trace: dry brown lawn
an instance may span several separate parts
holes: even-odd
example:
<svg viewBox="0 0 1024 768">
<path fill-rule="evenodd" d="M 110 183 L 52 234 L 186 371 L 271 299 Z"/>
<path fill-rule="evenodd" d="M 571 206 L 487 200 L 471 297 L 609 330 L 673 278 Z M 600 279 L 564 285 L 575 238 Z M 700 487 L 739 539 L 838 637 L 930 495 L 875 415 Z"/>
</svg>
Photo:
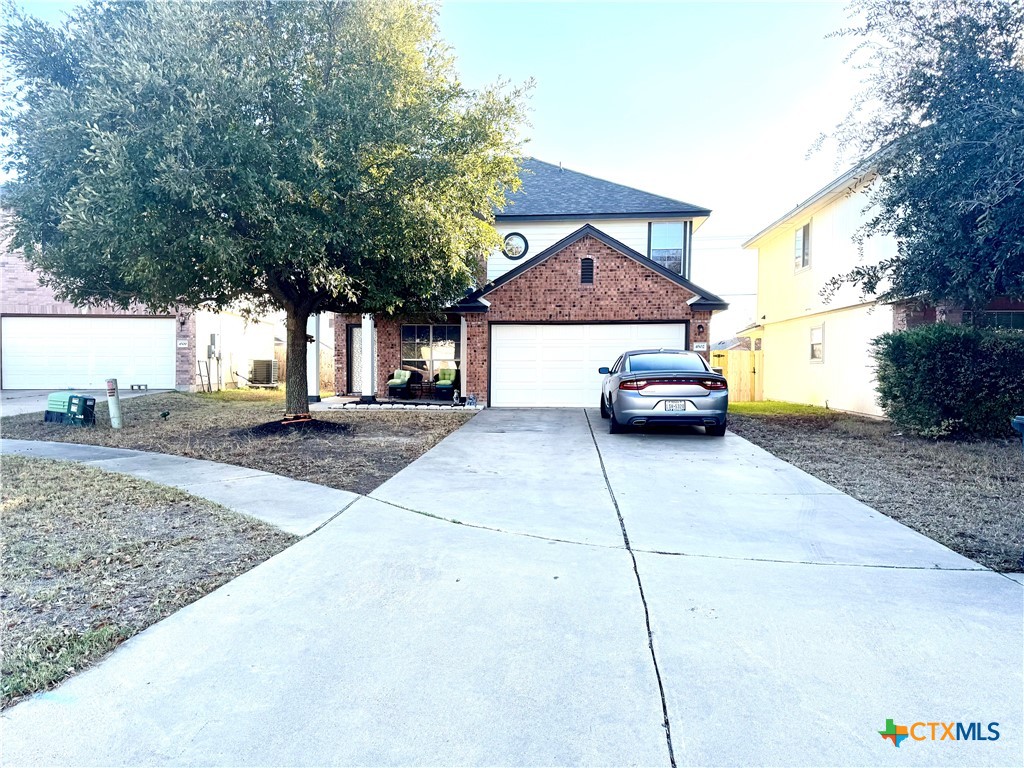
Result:
<svg viewBox="0 0 1024 768">
<path fill-rule="evenodd" d="M 730 428 L 738 434 L 891 517 L 966 556 L 993 569 L 1010 572 L 1024 571 L 1024 463 L 1019 442 L 1010 440 L 938 441 L 901 434 L 890 423 L 818 408 L 778 403 L 743 403 L 730 405 Z"/>
<path fill-rule="evenodd" d="M 77 464 L 5 455 L 0 468 L 0 563 L 4 574 L 0 593 L 0 620 L 3 632 L 2 705 L 6 706 L 27 694 L 51 687 L 102 657 L 122 641 L 288 547 L 297 538 L 271 526 L 171 488 Z"/>
<path fill-rule="evenodd" d="M 234 464 L 364 494 L 371 491 L 472 417 L 473 413 L 460 410 L 430 410 L 330 411 L 314 414 L 329 429 L 271 432 L 255 429 L 284 415 L 283 393 L 237 390 L 209 394 L 161 393 L 122 401 L 124 428 L 111 430 L 105 402 L 97 402 L 97 427 L 81 428 L 42 422 L 42 414 L 27 414 L 0 419 L 0 434 L 7 438 L 65 441 L 167 453 Z"/>
</svg>

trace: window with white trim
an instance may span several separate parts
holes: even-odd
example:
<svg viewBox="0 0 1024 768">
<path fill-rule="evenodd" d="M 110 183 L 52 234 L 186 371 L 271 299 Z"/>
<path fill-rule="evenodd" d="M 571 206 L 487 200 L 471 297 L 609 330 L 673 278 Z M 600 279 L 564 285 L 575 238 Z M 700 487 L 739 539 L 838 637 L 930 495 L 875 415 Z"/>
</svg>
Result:
<svg viewBox="0 0 1024 768">
<path fill-rule="evenodd" d="M 811 245 L 810 228 L 810 222 L 796 230 L 794 240 L 794 270 L 798 271 L 810 267 L 810 249 Z"/>
<path fill-rule="evenodd" d="M 810 329 L 810 354 L 809 358 L 811 362 L 823 362 L 823 326 L 817 326 Z"/>
</svg>

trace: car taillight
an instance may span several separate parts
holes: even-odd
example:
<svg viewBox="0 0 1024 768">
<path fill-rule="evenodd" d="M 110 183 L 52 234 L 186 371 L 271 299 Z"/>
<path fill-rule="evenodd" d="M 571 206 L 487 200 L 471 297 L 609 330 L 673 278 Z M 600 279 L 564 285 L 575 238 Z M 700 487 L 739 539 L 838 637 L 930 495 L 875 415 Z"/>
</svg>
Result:
<svg viewBox="0 0 1024 768">
<path fill-rule="evenodd" d="M 701 379 L 693 378 L 681 379 L 673 378 L 671 379 L 653 379 L 624 381 L 619 384 L 619 390 L 639 391 L 651 386 L 661 385 L 672 386 L 687 385 L 696 386 L 700 386 L 708 390 L 727 390 L 727 382 L 716 379 Z"/>
</svg>

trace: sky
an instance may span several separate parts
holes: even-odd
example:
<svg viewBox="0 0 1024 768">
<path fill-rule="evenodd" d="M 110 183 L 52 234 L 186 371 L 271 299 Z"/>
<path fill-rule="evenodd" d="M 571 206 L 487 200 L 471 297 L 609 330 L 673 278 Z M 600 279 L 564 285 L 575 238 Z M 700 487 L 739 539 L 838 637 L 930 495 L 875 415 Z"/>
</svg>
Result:
<svg viewBox="0 0 1024 768">
<path fill-rule="evenodd" d="M 862 75 L 843 61 L 854 43 L 829 35 L 849 24 L 845 1 L 757 2 L 481 2 L 449 0 L 438 15 L 441 33 L 454 50 L 464 84 L 478 88 L 502 79 L 517 83 L 534 79 L 526 153 L 544 161 L 712 209 L 712 216 L 695 235 L 692 280 L 729 301 L 732 309 L 715 317 L 711 340 L 726 339 L 755 319 L 756 253 L 742 250 L 742 243 L 846 170 L 833 144 L 826 141 L 820 151 L 810 152 L 819 136 L 829 135 L 848 112 Z"/>
<path fill-rule="evenodd" d="M 724 338 L 753 320 L 757 255 L 739 249 L 741 243 L 846 170 L 831 143 L 807 156 L 819 135 L 830 134 L 847 112 L 859 87 L 859 73 L 843 61 L 853 44 L 849 38 L 827 37 L 848 24 L 845 2 L 822 0 L 791 1 L 557 2 L 493 2 L 447 0 L 437 17 L 441 35 L 453 49 L 461 79 L 468 87 L 479 88 L 503 79 L 518 84 L 533 79 L 525 153 L 565 167 L 712 209 L 711 218 L 695 235 L 693 281 L 733 302 L 734 310 L 715 319 L 713 338 Z M 18 4 L 38 16 L 55 22 L 76 2 L 29 0 Z"/>
</svg>

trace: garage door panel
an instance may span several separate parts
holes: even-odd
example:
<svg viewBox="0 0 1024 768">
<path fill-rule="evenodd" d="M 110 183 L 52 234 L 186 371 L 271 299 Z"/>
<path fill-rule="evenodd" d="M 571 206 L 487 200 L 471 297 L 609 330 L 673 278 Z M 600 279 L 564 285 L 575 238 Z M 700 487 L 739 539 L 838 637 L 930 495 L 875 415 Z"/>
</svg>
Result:
<svg viewBox="0 0 1024 768">
<path fill-rule="evenodd" d="M 522 407 L 594 407 L 599 401 L 602 376 L 596 372 L 599 367 L 610 366 L 625 350 L 648 347 L 685 348 L 686 324 L 666 324 L 494 325 L 491 329 L 491 404 L 495 406 Z"/>
<path fill-rule="evenodd" d="M 104 388 L 106 378 L 117 378 L 122 385 L 145 384 L 153 388 L 173 388 L 175 384 L 175 321 L 171 318 L 100 318 L 84 316 L 80 317 L 2 317 L 2 349 L 3 387 L 13 389 L 56 389 L 60 388 L 91 389 Z"/>
</svg>

